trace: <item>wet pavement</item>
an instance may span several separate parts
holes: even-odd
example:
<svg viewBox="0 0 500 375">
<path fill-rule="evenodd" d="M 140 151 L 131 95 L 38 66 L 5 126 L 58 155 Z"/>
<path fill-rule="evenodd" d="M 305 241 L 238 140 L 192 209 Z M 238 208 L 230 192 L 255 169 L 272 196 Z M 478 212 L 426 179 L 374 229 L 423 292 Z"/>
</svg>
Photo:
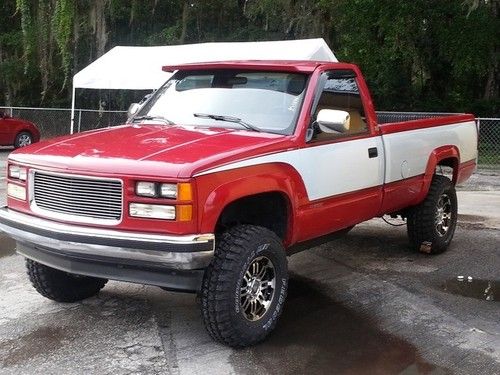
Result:
<svg viewBox="0 0 500 375">
<path fill-rule="evenodd" d="M 472 209 L 462 215 L 450 251 L 438 256 L 415 253 L 408 249 L 405 227 L 390 227 L 378 219 L 357 226 L 345 237 L 291 257 L 288 264 L 291 272 L 289 294 L 281 320 L 268 340 L 252 348 L 234 350 L 213 342 L 203 329 L 197 300 L 193 295 L 167 292 L 155 287 L 115 282 L 109 282 L 99 295 L 79 303 L 61 304 L 47 300 L 34 291 L 27 280 L 22 257 L 13 255 L 15 244 L 4 236 L 0 236 L 0 374 L 232 374 L 500 374 L 500 304 L 498 294 L 500 275 L 500 230 L 487 211 L 477 212 Z M 486 300 L 485 294 L 493 296 L 493 300 Z"/>
<path fill-rule="evenodd" d="M 1 232 L 0 233 L 0 258 L 7 256 L 13 255 L 15 252 L 15 241 Z"/>
<path fill-rule="evenodd" d="M 466 278 L 461 275 L 445 282 L 442 289 L 450 293 L 467 297 L 494 302 L 500 302 L 500 280 L 489 280 L 475 279 L 470 276 Z"/>
<path fill-rule="evenodd" d="M 234 355 L 232 360 L 238 373 L 251 373 L 253 369 L 252 363 L 245 367 L 245 358 L 250 352 L 252 356 L 261 360 L 261 365 L 267 369 L 272 369 L 278 358 L 286 358 L 286 367 L 276 367 L 274 374 L 306 373 L 315 374 L 329 373 L 354 374 L 398 374 L 402 373 L 429 374 L 446 374 L 452 372 L 425 361 L 420 355 L 416 347 L 401 339 L 385 332 L 378 327 L 376 321 L 368 314 L 360 314 L 329 297 L 323 286 L 312 279 L 292 275 L 290 281 L 290 290 L 287 306 L 281 318 L 279 330 L 267 341 L 256 347 Z"/>
</svg>

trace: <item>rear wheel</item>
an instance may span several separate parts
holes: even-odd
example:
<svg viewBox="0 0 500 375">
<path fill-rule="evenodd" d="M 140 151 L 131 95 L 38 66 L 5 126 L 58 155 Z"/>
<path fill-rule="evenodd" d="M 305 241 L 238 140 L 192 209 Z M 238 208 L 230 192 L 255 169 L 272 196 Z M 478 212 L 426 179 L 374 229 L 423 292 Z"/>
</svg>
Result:
<svg viewBox="0 0 500 375">
<path fill-rule="evenodd" d="M 215 257 L 211 264 L 206 270 L 201 291 L 201 307 L 205 326 L 211 337 L 220 342 L 233 347 L 243 347 L 255 344 L 262 340 L 273 330 L 282 311 L 287 292 L 288 278 L 286 255 L 280 239 L 272 232 L 265 228 L 251 225 L 242 225 L 233 228 L 224 233 L 217 246 Z"/>
<path fill-rule="evenodd" d="M 32 144 L 33 142 L 33 138 L 31 134 L 31 133 L 24 131 L 22 132 L 21 132 L 17 135 L 14 143 L 14 147 L 17 148 L 24 147 Z"/>
<path fill-rule="evenodd" d="M 108 280 L 85 276 L 81 276 L 67 273 L 44 265 L 27 258 L 26 263 L 27 272 L 30 280 L 33 286 L 39 293 L 45 297 L 58 302 L 76 302 L 94 296 L 104 287 Z"/>
<path fill-rule="evenodd" d="M 448 247 L 453 237 L 456 228 L 457 220 L 457 198 L 455 188 L 452 183 L 447 177 L 439 175 L 435 175 L 433 179 L 427 196 L 423 202 L 410 210 L 407 221 L 408 233 L 411 245 L 415 250 L 419 250 L 426 253 L 435 254 L 444 252 Z"/>
</svg>

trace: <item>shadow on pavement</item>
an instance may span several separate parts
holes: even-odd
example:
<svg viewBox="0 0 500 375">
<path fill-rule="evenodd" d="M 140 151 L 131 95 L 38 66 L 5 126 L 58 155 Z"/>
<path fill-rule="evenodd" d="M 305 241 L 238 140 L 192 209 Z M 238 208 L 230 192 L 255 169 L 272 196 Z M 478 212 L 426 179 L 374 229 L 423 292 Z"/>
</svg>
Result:
<svg viewBox="0 0 500 375">
<path fill-rule="evenodd" d="M 243 373 L 253 372 L 255 363 L 260 363 L 263 368 L 273 374 L 294 374 L 298 373 L 321 374 L 444 374 L 452 372 L 426 362 L 420 356 L 415 347 L 399 338 L 390 335 L 382 331 L 366 316 L 361 316 L 333 300 L 322 291 L 321 285 L 309 279 L 292 275 L 290 279 L 289 292 L 286 306 L 277 328 L 270 338 L 258 346 L 236 352 L 232 356 L 232 365 Z M 243 360 L 249 354 L 253 357 L 253 361 Z M 243 364 L 248 364 L 250 368 L 241 368 Z"/>
</svg>

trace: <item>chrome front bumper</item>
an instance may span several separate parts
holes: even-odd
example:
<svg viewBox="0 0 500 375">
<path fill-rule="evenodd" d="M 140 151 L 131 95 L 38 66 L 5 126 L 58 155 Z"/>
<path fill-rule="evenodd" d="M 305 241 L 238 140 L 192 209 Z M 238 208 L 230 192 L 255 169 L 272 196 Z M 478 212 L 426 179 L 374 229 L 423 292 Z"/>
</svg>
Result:
<svg viewBox="0 0 500 375">
<path fill-rule="evenodd" d="M 18 242 L 17 252 L 29 258 L 54 268 L 73 273 L 148 284 L 153 284 L 175 289 L 192 289 L 193 280 L 188 288 L 178 287 L 170 282 L 169 278 L 162 280 L 162 275 L 185 275 L 196 273 L 197 282 L 201 281 L 199 273 L 209 264 L 213 257 L 215 240 L 213 234 L 207 234 L 180 236 L 161 235 L 145 233 L 128 232 L 64 224 L 24 214 L 2 207 L 0 211 L 0 229 Z"/>
</svg>

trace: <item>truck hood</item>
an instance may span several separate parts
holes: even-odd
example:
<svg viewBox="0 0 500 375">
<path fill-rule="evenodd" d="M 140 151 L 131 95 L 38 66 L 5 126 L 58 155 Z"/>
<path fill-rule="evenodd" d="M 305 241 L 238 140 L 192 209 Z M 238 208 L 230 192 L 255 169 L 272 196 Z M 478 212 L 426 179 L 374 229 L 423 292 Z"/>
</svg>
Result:
<svg viewBox="0 0 500 375">
<path fill-rule="evenodd" d="M 188 178 L 199 172 L 230 162 L 243 159 L 254 155 L 292 148 L 293 144 L 288 136 L 223 128 L 189 127 L 146 124 L 133 124 L 91 131 L 40 142 L 17 150 L 10 155 L 10 160 L 38 168 L 110 175 L 153 176 L 160 176 L 176 178 Z"/>
</svg>

